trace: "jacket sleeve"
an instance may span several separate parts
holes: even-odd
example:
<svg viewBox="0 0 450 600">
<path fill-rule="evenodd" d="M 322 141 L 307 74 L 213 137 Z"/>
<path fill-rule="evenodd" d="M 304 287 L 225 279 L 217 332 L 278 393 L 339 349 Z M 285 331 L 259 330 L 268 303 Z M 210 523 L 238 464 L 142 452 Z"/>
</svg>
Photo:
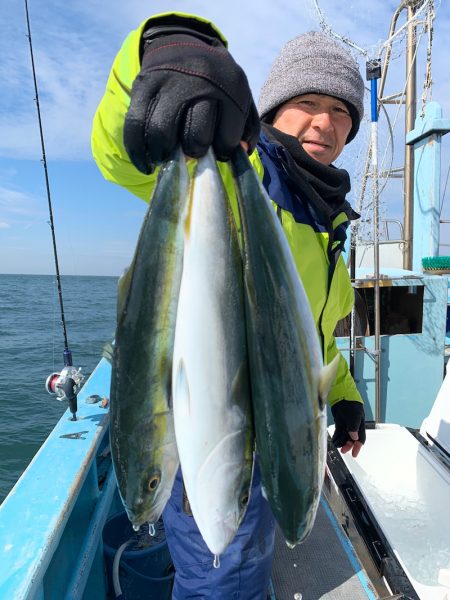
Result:
<svg viewBox="0 0 450 600">
<path fill-rule="evenodd" d="M 327 352 L 327 364 L 339 353 L 339 360 L 338 369 L 335 381 L 328 395 L 328 404 L 332 406 L 341 400 L 357 401 L 362 403 L 363 401 L 352 376 L 349 370 L 347 362 L 337 348 L 334 336 L 332 336 L 328 343 Z"/>
<path fill-rule="evenodd" d="M 125 149 L 123 141 L 123 129 L 125 117 L 130 103 L 130 94 L 133 83 L 140 70 L 140 55 L 142 33 L 151 26 L 153 21 L 172 16 L 192 19 L 209 24 L 226 44 L 226 40 L 213 24 L 203 18 L 182 13 L 164 13 L 152 17 L 144 22 L 135 30 L 131 32 L 125 40 L 114 61 L 107 83 L 105 93 L 99 104 L 94 117 L 91 138 L 91 145 L 94 158 L 102 174 L 107 180 L 124 187 L 132 193 L 148 202 L 158 177 L 158 168 L 150 175 L 143 174 L 137 170 L 131 162 Z"/>
<path fill-rule="evenodd" d="M 332 406 L 342 400 L 363 402 L 354 380 L 349 370 L 347 362 L 338 350 L 334 335 L 337 322 L 348 315 L 351 311 L 354 303 L 354 292 L 345 263 L 341 255 L 336 266 L 327 301 L 322 313 L 321 324 L 321 330 L 323 337 L 324 363 L 329 364 L 338 353 L 340 357 L 336 378 L 328 396 L 328 404 Z"/>
</svg>

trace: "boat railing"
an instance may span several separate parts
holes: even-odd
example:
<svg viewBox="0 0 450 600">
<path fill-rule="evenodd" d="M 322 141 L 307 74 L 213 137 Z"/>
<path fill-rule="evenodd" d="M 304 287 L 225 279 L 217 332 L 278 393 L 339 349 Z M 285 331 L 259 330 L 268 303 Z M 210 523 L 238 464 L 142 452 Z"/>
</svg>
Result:
<svg viewBox="0 0 450 600">
<path fill-rule="evenodd" d="M 116 486 L 109 453 L 108 434 L 109 413 L 103 403 L 90 404 L 85 401 L 90 396 L 109 397 L 111 366 L 103 358 L 78 395 L 77 421 L 73 421 L 69 410 L 63 415 L 10 493 L 0 507 L 0 536 L 2 543 L 0 550 L 0 598 L 11 600 L 43 600 L 48 598 L 77 599 L 91 597 L 106 598 L 106 584 L 104 580 L 103 548 L 101 535 L 104 524 L 111 510 Z M 95 591 L 89 591 L 95 580 Z"/>
</svg>

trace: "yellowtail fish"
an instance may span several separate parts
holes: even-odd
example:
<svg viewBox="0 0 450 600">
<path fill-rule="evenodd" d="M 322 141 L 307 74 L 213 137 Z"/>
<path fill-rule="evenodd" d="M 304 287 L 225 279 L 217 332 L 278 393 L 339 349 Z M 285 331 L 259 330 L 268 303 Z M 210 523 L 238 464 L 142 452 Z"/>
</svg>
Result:
<svg viewBox="0 0 450 600">
<path fill-rule="evenodd" d="M 233 217 L 211 149 L 206 156 L 198 161 L 184 227 L 184 260 L 177 315 L 173 363 L 173 402 L 176 436 L 184 482 L 191 509 L 197 525 L 207 546 L 214 555 L 220 556 L 232 540 L 244 515 L 249 498 L 253 463 L 253 436 L 250 404 L 244 312 L 244 296 L 241 257 Z"/>
<path fill-rule="evenodd" d="M 110 438 L 112 457 L 120 495 L 131 522 L 136 529 L 143 523 L 156 523 L 170 495 L 179 462 L 175 438 L 171 398 L 172 361 L 177 302 L 181 279 L 183 250 L 183 218 L 188 189 L 188 176 L 184 157 L 179 152 L 177 157 L 162 167 L 157 185 L 144 220 L 131 266 L 119 284 L 117 326 L 112 361 L 110 424 Z"/>
<path fill-rule="evenodd" d="M 323 367 L 320 345 L 310 306 L 285 236 L 269 199 L 242 149 L 238 149 L 232 162 L 237 185 L 238 201 L 244 246 L 244 276 L 246 295 L 246 318 L 256 445 L 260 460 L 263 484 L 274 515 L 289 545 L 293 546 L 305 539 L 312 527 L 317 509 L 324 475 L 326 448 L 326 423 L 325 400 L 336 373 L 338 358 L 327 367 Z"/>
</svg>

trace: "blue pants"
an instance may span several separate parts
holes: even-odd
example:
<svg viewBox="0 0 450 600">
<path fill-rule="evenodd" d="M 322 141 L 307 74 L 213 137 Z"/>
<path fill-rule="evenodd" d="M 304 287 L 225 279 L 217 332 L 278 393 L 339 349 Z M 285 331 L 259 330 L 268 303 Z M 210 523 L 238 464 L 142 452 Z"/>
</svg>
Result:
<svg viewBox="0 0 450 600">
<path fill-rule="evenodd" d="M 233 541 L 220 557 L 220 568 L 213 568 L 213 556 L 205 544 L 192 516 L 187 516 L 182 507 L 183 484 L 180 469 L 177 474 L 171 497 L 163 513 L 163 517 L 168 545 L 176 571 L 172 599 L 177 600 L 266 600 L 267 596 L 273 558 L 275 523 L 268 502 L 262 497 L 259 468 L 256 461 L 250 501 L 243 521 Z"/>
</svg>

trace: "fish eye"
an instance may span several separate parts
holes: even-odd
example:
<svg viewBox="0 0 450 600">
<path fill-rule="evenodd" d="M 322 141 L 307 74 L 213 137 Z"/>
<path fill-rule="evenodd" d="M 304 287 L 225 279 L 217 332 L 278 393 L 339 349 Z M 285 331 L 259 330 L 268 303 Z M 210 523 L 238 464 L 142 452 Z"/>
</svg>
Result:
<svg viewBox="0 0 450 600">
<path fill-rule="evenodd" d="M 240 499 L 240 504 L 243 508 L 244 507 L 248 504 L 249 500 L 249 495 L 247 492 L 243 494 Z"/>
<path fill-rule="evenodd" d="M 154 473 L 156 474 L 153 474 L 149 481 L 148 486 L 148 490 L 151 492 L 155 491 L 159 484 L 161 480 L 161 477 L 159 473 Z"/>
</svg>

